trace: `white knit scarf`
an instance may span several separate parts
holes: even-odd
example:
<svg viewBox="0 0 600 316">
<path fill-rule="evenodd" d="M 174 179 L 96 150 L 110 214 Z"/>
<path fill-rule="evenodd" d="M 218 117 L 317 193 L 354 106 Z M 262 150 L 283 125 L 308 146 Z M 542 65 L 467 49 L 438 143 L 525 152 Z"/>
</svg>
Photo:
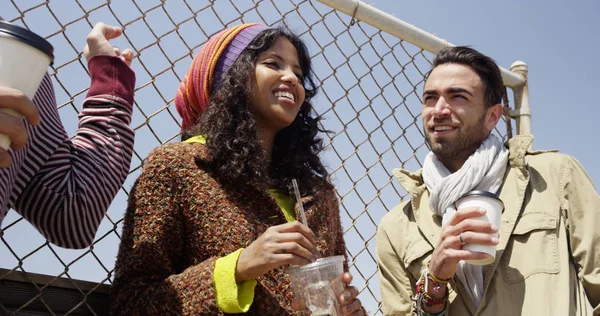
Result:
<svg viewBox="0 0 600 316">
<path fill-rule="evenodd" d="M 453 204 L 458 198 L 472 190 L 482 190 L 497 193 L 501 185 L 507 166 L 509 151 L 497 137 L 491 134 L 468 159 L 458 171 L 451 173 L 438 159 L 432 151 L 426 156 L 423 167 L 423 179 L 430 193 L 430 207 L 437 215 L 442 216 L 442 226 L 444 226 L 456 211 Z M 481 266 L 473 265 L 460 261 L 457 267 L 456 274 L 478 307 L 483 294 L 483 272 Z"/>
</svg>

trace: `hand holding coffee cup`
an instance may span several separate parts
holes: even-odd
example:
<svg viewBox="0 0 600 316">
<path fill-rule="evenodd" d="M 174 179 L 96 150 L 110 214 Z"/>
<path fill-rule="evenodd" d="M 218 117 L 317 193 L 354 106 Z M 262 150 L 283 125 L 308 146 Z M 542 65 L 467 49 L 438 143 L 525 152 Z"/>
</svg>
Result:
<svg viewBox="0 0 600 316">
<path fill-rule="evenodd" d="M 460 260 L 471 261 L 485 260 L 489 257 L 489 253 L 471 251 L 463 248 L 466 244 L 491 246 L 495 247 L 498 243 L 498 238 L 492 236 L 498 232 L 498 226 L 488 221 L 483 221 L 479 219 L 489 211 L 481 207 L 475 206 L 464 207 L 463 204 L 451 217 L 442 229 L 440 239 L 433 252 L 431 260 L 429 264 L 429 271 L 439 279 L 448 279 L 453 277 L 456 271 L 457 264 Z"/>
<path fill-rule="evenodd" d="M 16 150 L 21 148 L 27 143 L 27 132 L 22 117 L 26 118 L 29 123 L 35 125 L 39 124 L 39 113 L 31 101 L 48 67 L 53 62 L 53 47 L 46 40 L 34 33 L 24 28 L 4 21 L 0 21 L 0 146 L 0 167 L 7 167 L 11 162 L 11 158 L 7 150 L 9 146 Z"/>
<path fill-rule="evenodd" d="M 485 214 L 473 219 L 486 223 L 490 223 L 495 227 L 499 227 L 502 212 L 504 208 L 503 202 L 493 193 L 485 191 L 471 191 L 457 200 L 455 204 L 457 209 L 461 209 L 471 207 L 477 207 L 486 210 Z M 496 245 L 473 243 L 467 243 L 465 240 L 462 249 L 474 252 L 478 252 L 487 254 L 486 258 L 482 259 L 477 259 L 465 260 L 465 262 L 475 265 L 485 265 L 494 262 L 496 251 Z M 497 232 L 488 234 L 490 238 L 497 240 L 499 236 Z"/>
<path fill-rule="evenodd" d="M 28 139 L 27 130 L 21 117 L 23 117 L 33 126 L 40 124 L 40 116 L 37 108 L 30 99 L 19 90 L 4 86 L 0 86 L 0 132 L 4 137 L 4 141 L 0 149 L 0 168 L 7 168 L 12 162 L 12 158 L 6 149 L 10 146 L 14 151 L 19 150 L 24 147 Z"/>
</svg>

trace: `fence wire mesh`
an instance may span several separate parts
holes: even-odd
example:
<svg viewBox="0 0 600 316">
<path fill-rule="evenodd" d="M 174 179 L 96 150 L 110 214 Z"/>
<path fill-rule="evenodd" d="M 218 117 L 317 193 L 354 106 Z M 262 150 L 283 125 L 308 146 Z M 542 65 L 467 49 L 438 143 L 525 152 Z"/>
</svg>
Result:
<svg viewBox="0 0 600 316">
<path fill-rule="evenodd" d="M 317 113 L 325 118 L 324 127 L 335 132 L 328 137 L 327 150 L 322 154 L 340 196 L 340 207 L 354 283 L 360 290 L 360 298 L 370 315 L 381 314 L 374 239 L 376 227 L 383 215 L 408 195 L 390 174 L 393 168 L 418 169 L 428 150 L 420 126 L 421 101 L 419 96 L 433 56 L 420 48 L 391 36 L 315 1 L 301 0 L 244 0 L 194 1 L 176 0 L 62 1 L 0 0 L 3 19 L 26 27 L 46 38 L 54 45 L 56 59 L 50 71 L 54 82 L 60 116 L 68 133 L 73 136 L 77 128 L 77 117 L 89 83 L 85 59 L 82 55 L 85 37 L 95 23 L 101 21 L 122 27 L 125 35 L 112 42 L 122 49 L 131 47 L 137 55 L 132 65 L 137 77 L 133 126 L 136 131 L 135 152 L 129 176 L 110 208 L 102 223 L 92 246 L 84 250 L 65 250 L 49 244 L 33 228 L 14 212 L 8 214 L 0 231 L 0 293 L 7 293 L 8 283 L 17 280 L 28 287 L 29 294 L 0 296 L 0 314 L 106 314 L 106 307 L 98 304 L 94 295 L 105 295 L 111 282 L 128 192 L 141 170 L 143 160 L 152 148 L 177 139 L 180 128 L 180 119 L 174 110 L 173 96 L 193 57 L 209 37 L 226 27 L 242 22 L 256 22 L 271 25 L 283 24 L 302 36 L 309 47 L 320 92 L 314 102 Z M 56 287 L 70 289 L 67 299 L 58 304 L 52 294 Z M 503 127 L 496 132 L 504 137 L 511 130 Z"/>
</svg>

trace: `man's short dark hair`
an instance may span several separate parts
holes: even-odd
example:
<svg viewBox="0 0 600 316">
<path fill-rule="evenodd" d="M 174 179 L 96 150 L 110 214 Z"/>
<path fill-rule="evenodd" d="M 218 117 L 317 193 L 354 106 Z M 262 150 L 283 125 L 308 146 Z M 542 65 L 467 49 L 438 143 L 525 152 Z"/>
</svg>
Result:
<svg viewBox="0 0 600 316">
<path fill-rule="evenodd" d="M 485 93 L 484 99 L 485 103 L 488 107 L 501 103 L 505 90 L 500 70 L 493 59 L 469 47 L 463 46 L 458 46 L 454 47 L 446 47 L 437 53 L 433 61 L 432 70 L 438 66 L 446 64 L 457 64 L 464 65 L 469 67 L 478 74 L 484 87 Z"/>
</svg>

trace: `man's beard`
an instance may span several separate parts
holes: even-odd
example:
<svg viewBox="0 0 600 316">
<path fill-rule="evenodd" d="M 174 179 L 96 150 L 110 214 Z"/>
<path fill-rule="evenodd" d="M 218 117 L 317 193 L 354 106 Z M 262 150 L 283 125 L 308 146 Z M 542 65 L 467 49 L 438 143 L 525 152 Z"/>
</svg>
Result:
<svg viewBox="0 0 600 316">
<path fill-rule="evenodd" d="M 468 127 L 464 130 L 459 131 L 459 134 L 457 138 L 453 140 L 446 140 L 437 138 L 437 142 L 433 142 L 433 136 L 430 131 L 426 131 L 426 141 L 433 152 L 440 161 L 458 159 L 462 157 L 468 157 L 474 153 L 488 136 L 484 129 L 485 121 L 485 114 L 475 123 L 477 124 Z"/>
</svg>

